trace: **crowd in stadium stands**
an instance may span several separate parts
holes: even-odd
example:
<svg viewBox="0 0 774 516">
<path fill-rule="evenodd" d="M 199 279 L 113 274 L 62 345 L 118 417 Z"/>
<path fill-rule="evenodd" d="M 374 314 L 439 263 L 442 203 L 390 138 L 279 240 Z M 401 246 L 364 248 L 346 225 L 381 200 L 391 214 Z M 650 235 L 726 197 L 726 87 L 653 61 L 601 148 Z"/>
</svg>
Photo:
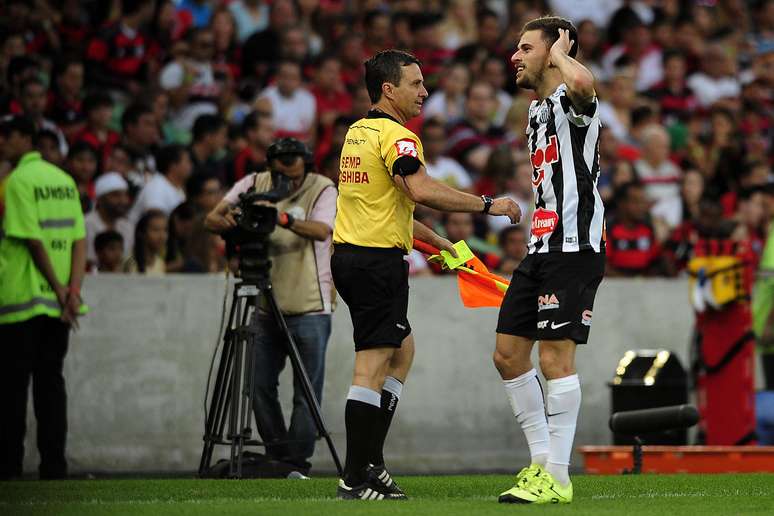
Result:
<svg viewBox="0 0 774 516">
<path fill-rule="evenodd" d="M 363 60 L 391 46 L 411 51 L 420 59 L 429 95 L 421 116 L 407 125 L 423 139 L 428 174 L 455 187 L 478 194 L 512 197 L 522 209 L 524 223 L 514 227 L 499 219 L 418 209 L 415 216 L 455 241 L 464 238 L 488 267 L 508 275 L 525 255 L 533 204 L 532 168 L 525 140 L 527 112 L 534 93 L 516 88 L 510 59 L 524 22 L 547 12 L 572 19 L 579 31 L 580 60 L 595 73 L 601 123 L 599 187 L 607 208 L 608 275 L 679 275 L 699 234 L 722 235 L 746 241 L 760 254 L 774 216 L 773 159 L 774 1 L 770 0 L 489 0 L 165 0 L 0 0 L 0 115 L 28 115 L 40 129 L 36 144 L 43 157 L 73 175 L 86 214 L 89 271 L 152 274 L 219 271 L 227 267 L 222 240 L 204 230 L 202 219 L 235 181 L 266 166 L 266 150 L 276 137 L 295 136 L 313 148 L 316 171 L 337 181 L 339 154 L 348 126 L 366 113 L 370 104 L 363 80 Z M 413 274 L 443 274 L 417 253 L 408 257 Z M 0 162 L 0 198 L 12 165 Z"/>
</svg>

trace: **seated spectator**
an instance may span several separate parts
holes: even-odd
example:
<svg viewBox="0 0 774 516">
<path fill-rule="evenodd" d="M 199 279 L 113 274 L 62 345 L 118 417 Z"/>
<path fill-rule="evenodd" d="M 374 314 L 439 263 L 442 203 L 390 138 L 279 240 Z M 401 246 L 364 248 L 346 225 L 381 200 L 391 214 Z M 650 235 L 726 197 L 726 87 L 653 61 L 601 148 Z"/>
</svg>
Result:
<svg viewBox="0 0 774 516">
<path fill-rule="evenodd" d="M 177 206 L 170 214 L 168 222 L 168 234 L 165 257 L 166 263 L 166 272 L 181 272 L 184 264 L 184 259 L 183 252 L 186 248 L 192 234 L 194 220 L 198 213 L 190 201 L 186 201 Z"/>
<path fill-rule="evenodd" d="M 95 197 L 93 179 L 97 170 L 97 156 L 93 148 L 84 142 L 80 142 L 72 146 L 69 151 L 65 164 L 65 169 L 74 179 L 79 192 L 82 208 L 85 214 L 91 211 Z"/>
<path fill-rule="evenodd" d="M 241 71 L 242 77 L 257 79 L 264 84 L 268 73 L 281 57 L 281 37 L 283 32 L 298 23 L 298 13 L 295 3 L 290 0 L 274 0 L 270 5 L 269 22 L 268 27 L 251 35 L 242 46 L 242 67 Z"/>
<path fill-rule="evenodd" d="M 160 276 L 166 273 L 164 254 L 167 242 L 167 217 L 165 213 L 156 209 L 150 209 L 141 216 L 135 228 L 133 249 L 132 254 L 123 262 L 123 272 L 153 276 Z"/>
<path fill-rule="evenodd" d="M 464 120 L 451 130 L 447 144 L 447 154 L 459 162 L 471 173 L 480 173 L 483 169 L 492 150 L 499 145 L 509 142 L 509 136 L 503 126 L 497 126 L 492 123 L 492 115 L 496 107 L 495 91 L 488 82 L 475 82 L 470 87 L 467 94 Z"/>
<path fill-rule="evenodd" d="M 321 135 L 329 137 L 329 133 L 336 119 L 340 116 L 346 115 L 352 110 L 352 99 L 343 83 L 341 75 L 341 61 L 334 55 L 327 55 L 319 59 L 314 77 L 314 83 L 310 91 L 315 97 L 317 113 Z"/>
<path fill-rule="evenodd" d="M 527 234 L 524 228 L 518 225 L 510 225 L 501 230 L 498 236 L 498 244 L 502 257 L 500 262 L 497 267 L 498 271 L 504 274 L 512 274 L 520 264 L 526 255 L 528 250 L 527 243 Z"/>
<path fill-rule="evenodd" d="M 602 64 L 607 75 L 611 76 L 617 63 L 624 60 L 633 64 L 636 70 L 635 91 L 646 91 L 662 80 L 663 76 L 662 59 L 662 52 L 658 46 L 653 44 L 651 32 L 638 13 L 631 9 L 623 8 L 629 10 L 624 15 L 623 10 L 615 23 L 615 28 L 620 30 L 621 42 L 609 48 L 605 53 L 602 59 Z"/>
<path fill-rule="evenodd" d="M 506 196 L 514 200 L 518 205 L 521 211 L 521 221 L 527 221 L 531 220 L 533 211 L 535 206 L 533 187 L 532 183 L 533 177 L 533 169 L 532 165 L 526 157 L 515 166 L 515 173 L 508 173 L 508 170 L 505 171 L 505 178 L 501 181 L 502 185 L 498 186 L 494 194 L 495 197 Z M 504 217 L 489 217 L 485 220 L 490 231 L 497 234 L 511 226 L 510 220 Z M 530 228 L 528 224 L 520 226 L 528 237 L 530 233 Z"/>
<path fill-rule="evenodd" d="M 317 172 L 332 180 L 335 185 L 338 185 L 339 179 L 339 166 L 341 157 L 340 152 L 332 151 L 322 158 Z"/>
<path fill-rule="evenodd" d="M 213 32 L 209 27 L 190 30 L 188 38 L 190 48 L 188 57 L 170 62 L 160 71 L 159 82 L 161 88 L 169 93 L 173 113 L 171 119 L 177 130 L 190 131 L 198 117 L 207 114 L 213 115 L 218 113 L 218 104 L 222 92 L 223 84 L 216 80 L 213 65 L 213 59 L 215 50 Z"/>
<path fill-rule="evenodd" d="M 626 66 L 617 69 L 610 80 L 607 88 L 609 100 L 601 100 L 599 106 L 599 113 L 603 128 L 607 128 L 618 141 L 624 143 L 631 143 L 632 139 L 629 132 L 631 125 L 631 111 L 633 110 L 636 97 L 634 67 Z"/>
<path fill-rule="evenodd" d="M 84 118 L 82 100 L 84 81 L 84 62 L 78 58 L 67 58 L 58 63 L 56 67 L 52 90 L 47 107 L 47 113 L 50 118 L 61 129 L 68 140 L 72 141 L 74 136 L 82 129 Z"/>
<path fill-rule="evenodd" d="M 654 202 L 651 214 L 672 215 L 667 222 L 671 228 L 675 226 L 680 222 L 674 215 L 674 210 L 670 210 L 667 206 L 679 200 L 680 194 L 680 182 L 682 178 L 682 170 L 669 159 L 670 147 L 670 136 L 664 128 L 655 124 L 642 131 L 643 146 L 641 159 L 635 161 L 634 168 L 638 178 L 646 187 L 647 196 Z"/>
<path fill-rule="evenodd" d="M 423 126 L 421 141 L 424 147 L 425 165 L 428 175 L 457 189 L 468 191 L 472 191 L 473 183 L 468 173 L 461 165 L 451 158 L 442 155 L 447 140 L 445 126 L 437 119 L 428 119 Z"/>
<path fill-rule="evenodd" d="M 234 159 L 232 182 L 236 182 L 253 172 L 262 171 L 266 168 L 266 152 L 273 141 L 274 129 L 272 118 L 269 114 L 255 110 L 246 116 L 242 123 L 241 130 L 246 143 L 245 147 L 238 153 Z"/>
<path fill-rule="evenodd" d="M 484 264 L 489 270 L 494 270 L 499 266 L 500 260 L 497 250 L 497 248 L 476 237 L 474 234 L 473 215 L 470 213 L 444 212 L 441 219 L 442 225 L 442 229 L 441 233 L 449 240 L 454 243 L 464 240 L 473 252 Z M 436 273 L 441 273 L 443 272 L 439 264 L 431 264 L 431 266 Z"/>
<path fill-rule="evenodd" d="M 233 16 L 237 26 L 237 33 L 239 42 L 243 43 L 252 35 L 257 32 L 264 30 L 268 27 L 269 19 L 269 6 L 266 2 L 259 0 L 235 0 L 227 5 Z"/>
<path fill-rule="evenodd" d="M 706 47 L 701 64 L 701 70 L 691 75 L 688 79 L 687 84 L 695 94 L 700 106 L 709 107 L 721 99 L 740 96 L 741 88 L 739 81 L 736 77 L 736 69 L 735 64 L 730 58 L 722 46 L 718 44 L 711 44 Z"/>
<path fill-rule="evenodd" d="M 124 260 L 124 240 L 120 232 L 112 230 L 106 230 L 96 235 L 94 239 L 94 245 L 96 261 L 90 268 L 93 272 L 106 273 L 118 273 L 122 272 L 122 264 Z"/>
<path fill-rule="evenodd" d="M 315 97 L 306 88 L 302 82 L 302 73 L 300 64 L 292 61 L 281 61 L 278 66 L 275 84 L 268 87 L 261 93 L 261 97 L 267 98 L 271 102 L 273 118 L 276 133 L 274 137 L 293 137 L 308 143 L 314 139 L 313 129 L 317 114 Z"/>
<path fill-rule="evenodd" d="M 209 213 L 217 204 L 222 196 L 222 185 L 219 179 L 215 175 L 201 174 L 193 174 L 187 180 L 185 185 L 186 197 L 196 211 L 202 213 Z"/>
<path fill-rule="evenodd" d="M 616 220 L 607 228 L 607 242 L 606 246 L 607 260 L 606 276 L 633 276 L 650 275 L 660 272 L 661 266 L 660 249 L 653 230 L 648 221 L 648 200 L 645 187 L 639 183 L 633 182 L 622 185 L 615 196 L 619 200 Z"/>
<path fill-rule="evenodd" d="M 99 159 L 99 170 L 104 171 L 105 163 L 113 147 L 120 142 L 121 136 L 110 128 L 113 112 L 113 101 L 105 92 L 95 92 L 84 99 L 82 108 L 85 119 L 85 124 L 81 131 L 75 136 L 74 140 L 87 142 L 96 152 Z"/>
<path fill-rule="evenodd" d="M 191 231 L 191 235 L 186 244 L 183 255 L 183 264 L 181 272 L 186 273 L 213 273 L 223 270 L 224 262 L 218 251 L 220 237 L 217 235 L 207 230 L 204 226 L 205 213 L 199 215 L 194 219 Z"/>
<path fill-rule="evenodd" d="M 464 117 L 466 92 L 470 82 L 470 73 L 465 63 L 455 62 L 448 66 L 440 81 L 440 87 L 424 101 L 422 110 L 424 119 L 437 118 L 449 125 L 454 125 L 460 122 Z"/>
<path fill-rule="evenodd" d="M 669 51 L 663 55 L 664 79 L 649 90 L 648 95 L 658 102 L 662 119 L 665 124 L 669 124 L 683 120 L 687 120 L 689 114 L 697 108 L 698 102 L 692 90 L 687 84 L 686 76 L 687 72 L 687 61 L 685 55 L 678 51 Z"/>
<path fill-rule="evenodd" d="M 126 217 L 130 206 L 128 191 L 128 184 L 124 178 L 116 172 L 109 172 L 100 176 L 95 182 L 95 192 L 96 202 L 95 209 L 85 215 L 87 262 L 91 267 L 97 263 L 97 252 L 95 242 L 96 235 L 108 231 L 116 231 L 121 235 L 124 246 L 124 252 L 121 256 L 128 255 L 132 247 L 134 235 L 134 228 Z"/>
<path fill-rule="evenodd" d="M 160 172 L 153 177 L 141 190 L 129 215 L 129 220 L 136 223 L 147 210 L 156 209 L 167 215 L 186 199 L 184 188 L 186 181 L 191 174 L 192 166 L 189 155 L 185 148 L 179 145 L 174 144 L 162 148 L 158 153 L 156 160 Z"/>
<path fill-rule="evenodd" d="M 142 103 L 136 103 L 128 106 L 122 115 L 121 122 L 121 127 L 123 139 L 122 144 L 128 152 L 132 165 L 132 170 L 126 177 L 134 189 L 141 189 L 153 176 L 157 170 L 153 150 L 160 140 L 160 136 L 153 110 L 149 105 Z"/>
<path fill-rule="evenodd" d="M 89 82 L 95 85 L 131 95 L 138 95 L 147 79 L 148 65 L 154 51 L 154 44 L 144 32 L 144 26 L 152 18 L 155 2 L 148 0 L 121 0 L 121 19 L 104 27 L 89 43 L 86 54 L 88 60 Z"/>
<path fill-rule="evenodd" d="M 49 130 L 42 130 L 37 135 L 36 146 L 43 159 L 61 168 L 64 168 L 64 156 L 62 155 L 57 134 Z"/>
<path fill-rule="evenodd" d="M 20 100 L 21 112 L 32 120 L 38 131 L 44 130 L 48 130 L 55 133 L 59 141 L 60 150 L 64 156 L 68 151 L 68 145 L 65 135 L 55 123 L 44 116 L 48 98 L 47 89 L 45 84 L 39 77 L 33 77 L 25 80 L 21 86 L 21 95 Z"/>
<path fill-rule="evenodd" d="M 193 167 L 192 174 L 202 174 L 215 175 L 224 183 L 226 174 L 224 163 L 220 156 L 228 141 L 227 125 L 221 116 L 213 114 L 206 114 L 198 117 L 194 123 L 192 134 L 192 142 L 188 150 L 189 157 Z"/>
<path fill-rule="evenodd" d="M 505 89 L 507 78 L 506 60 L 499 56 L 489 56 L 484 62 L 482 66 L 482 79 L 491 84 L 495 91 L 496 100 L 496 104 L 493 121 L 494 126 L 504 126 L 507 115 L 513 103 L 513 98 Z"/>
</svg>

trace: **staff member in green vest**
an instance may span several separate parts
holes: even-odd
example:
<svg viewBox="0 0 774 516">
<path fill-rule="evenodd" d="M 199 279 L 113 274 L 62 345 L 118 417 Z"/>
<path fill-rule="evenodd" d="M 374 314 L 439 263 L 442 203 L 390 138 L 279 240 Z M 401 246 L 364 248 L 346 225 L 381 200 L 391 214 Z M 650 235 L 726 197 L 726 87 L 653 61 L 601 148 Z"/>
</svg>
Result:
<svg viewBox="0 0 774 516">
<path fill-rule="evenodd" d="M 34 152 L 35 126 L 29 118 L 18 116 L 4 123 L 0 129 L 5 138 L 4 155 L 15 167 L 7 181 L 3 225 L 3 236 L 0 242 L 0 338 L 4 356 L 0 364 L 0 405 L 3 411 L 3 422 L 0 426 L 0 479 L 19 477 L 22 473 L 28 385 L 32 375 L 33 399 L 37 421 L 38 447 L 41 459 L 39 469 L 40 479 L 59 479 L 67 476 L 65 452 L 67 423 L 65 382 L 62 371 L 71 327 L 77 327 L 77 316 L 85 312 L 80 295 L 80 288 L 85 269 L 86 248 L 84 219 L 75 182 L 68 174 L 42 159 L 40 153 Z"/>
<path fill-rule="evenodd" d="M 297 346 L 317 398 L 321 402 L 327 344 L 331 331 L 331 315 L 333 307 L 334 289 L 330 266 L 331 239 L 336 210 L 337 191 L 331 180 L 321 175 L 306 171 L 311 154 L 303 143 L 293 138 L 283 138 L 271 145 L 266 153 L 270 171 L 253 173 L 238 181 L 206 218 L 205 225 L 211 231 L 223 233 L 235 227 L 234 206 L 239 201 L 239 194 L 250 191 L 265 192 L 273 189 L 272 172 L 282 174 L 291 179 L 291 193 L 277 204 L 278 225 L 269 237 L 270 276 L 274 294 Z M 291 440 L 290 444 L 267 445 L 266 452 L 272 458 L 293 464 L 305 475 L 311 466 L 309 460 L 313 454 L 317 429 L 304 397 L 300 382 L 294 382 L 293 413 L 287 430 L 278 398 L 278 378 L 285 365 L 287 356 L 284 337 L 270 316 L 258 316 L 260 330 L 254 356 L 254 411 L 263 442 Z"/>
</svg>

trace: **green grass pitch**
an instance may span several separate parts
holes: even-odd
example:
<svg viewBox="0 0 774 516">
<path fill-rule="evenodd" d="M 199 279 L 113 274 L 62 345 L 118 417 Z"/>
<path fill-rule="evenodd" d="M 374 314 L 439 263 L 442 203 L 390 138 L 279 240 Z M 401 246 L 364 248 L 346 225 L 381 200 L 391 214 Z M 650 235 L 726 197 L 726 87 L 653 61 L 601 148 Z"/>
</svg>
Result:
<svg viewBox="0 0 774 516">
<path fill-rule="evenodd" d="M 411 499 L 407 501 L 379 502 L 341 501 L 335 499 L 336 480 L 332 478 L 305 480 L 207 480 L 185 479 L 153 480 L 82 480 L 55 482 L 39 482 L 29 481 L 0 483 L 0 514 L 5 516 L 28 515 L 208 515 L 350 515 L 435 515 L 444 516 L 465 515 L 563 513 L 603 515 L 653 515 L 658 516 L 700 514 L 744 515 L 749 514 L 774 514 L 774 475 L 762 474 L 712 475 L 574 476 L 575 501 L 570 506 L 522 506 L 497 504 L 496 498 L 500 491 L 509 487 L 514 477 L 499 475 L 440 476 L 416 476 L 397 478 Z"/>
</svg>

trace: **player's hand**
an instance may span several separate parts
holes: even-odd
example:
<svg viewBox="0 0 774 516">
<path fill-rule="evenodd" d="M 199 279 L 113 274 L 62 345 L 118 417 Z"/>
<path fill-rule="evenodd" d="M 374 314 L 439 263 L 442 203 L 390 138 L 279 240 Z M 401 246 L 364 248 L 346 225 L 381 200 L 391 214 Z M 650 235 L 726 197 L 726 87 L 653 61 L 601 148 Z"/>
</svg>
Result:
<svg viewBox="0 0 774 516">
<path fill-rule="evenodd" d="M 494 199 L 489 211 L 489 215 L 498 216 L 508 216 L 512 224 L 515 224 L 519 222 L 521 218 L 521 211 L 518 205 L 511 198 L 505 197 Z"/>
<path fill-rule="evenodd" d="M 550 55 L 551 57 L 559 55 L 568 55 L 572 46 L 573 42 L 570 38 L 568 30 L 564 29 L 558 29 L 559 34 L 559 38 L 557 40 L 552 46 L 550 50 Z"/>
</svg>

